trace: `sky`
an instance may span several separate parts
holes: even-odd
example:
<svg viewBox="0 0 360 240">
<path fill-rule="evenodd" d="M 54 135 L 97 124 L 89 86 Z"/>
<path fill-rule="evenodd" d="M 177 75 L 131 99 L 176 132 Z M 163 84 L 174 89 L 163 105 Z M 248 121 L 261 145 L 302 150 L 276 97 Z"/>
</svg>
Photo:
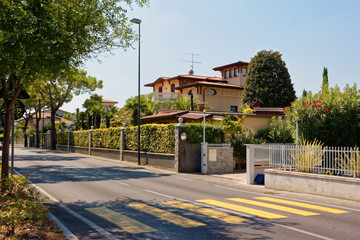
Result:
<svg viewBox="0 0 360 240">
<path fill-rule="evenodd" d="M 141 63 L 140 78 L 141 94 L 152 93 L 152 87 L 144 87 L 144 84 L 151 83 L 161 76 L 171 77 L 189 73 L 193 53 L 195 62 L 201 62 L 194 64 L 194 75 L 220 76 L 220 72 L 211 70 L 215 67 L 239 61 L 250 61 L 260 50 L 280 51 L 290 74 L 297 96 L 301 96 L 303 90 L 317 92 L 321 88 L 323 68 L 327 67 L 330 87 L 337 85 L 342 88 L 347 84 L 360 83 L 358 67 L 360 66 L 360 1 L 354 0 L 335 1 L 331 0 L 185 0 L 178 1 L 170 0 L 150 0 L 149 6 L 141 8 L 134 5 L 127 15 L 129 19 L 136 18 L 141 19 Z M 117 107 L 123 107 L 128 97 L 137 96 L 138 86 L 138 43 L 134 42 L 133 47 L 126 50 L 116 49 L 110 54 L 102 54 L 99 58 L 88 61 L 85 68 L 89 75 L 103 81 L 103 88 L 95 91 L 105 99 L 117 101 Z M 72 112 L 77 108 L 82 109 L 82 105 L 90 94 L 86 94 L 79 96 L 75 96 L 71 102 L 64 105 L 61 109 Z M 138 25 L 133 24 L 133 28 L 138 33 Z"/>
</svg>

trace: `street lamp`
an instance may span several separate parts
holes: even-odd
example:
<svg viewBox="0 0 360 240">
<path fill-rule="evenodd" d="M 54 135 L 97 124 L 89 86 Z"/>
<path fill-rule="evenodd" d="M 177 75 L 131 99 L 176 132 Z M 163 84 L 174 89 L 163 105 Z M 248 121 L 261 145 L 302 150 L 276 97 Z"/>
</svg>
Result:
<svg viewBox="0 0 360 240">
<path fill-rule="evenodd" d="M 140 165 L 140 41 L 141 43 L 140 39 L 141 35 L 140 34 L 140 26 L 141 20 L 136 18 L 134 18 L 129 21 L 131 22 L 139 25 L 139 39 L 138 56 L 138 165 Z"/>
</svg>

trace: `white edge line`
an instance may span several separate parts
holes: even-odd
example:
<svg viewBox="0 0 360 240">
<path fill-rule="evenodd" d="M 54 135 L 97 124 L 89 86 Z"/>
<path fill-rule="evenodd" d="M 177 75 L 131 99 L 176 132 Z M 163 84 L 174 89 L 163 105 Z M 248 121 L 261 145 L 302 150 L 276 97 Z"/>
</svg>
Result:
<svg viewBox="0 0 360 240">
<path fill-rule="evenodd" d="M 73 233 L 54 216 L 51 212 L 47 212 L 46 214 L 51 221 L 53 221 L 59 228 L 63 233 L 65 237 L 69 240 L 79 240 Z"/>
<path fill-rule="evenodd" d="M 146 191 L 155 194 L 171 198 L 174 198 L 183 201 L 189 202 L 194 204 L 195 203 L 198 205 L 200 205 L 208 207 L 212 207 L 212 208 L 221 210 L 227 212 L 233 213 L 233 214 L 242 216 L 252 218 L 269 223 L 281 227 L 294 231 L 307 235 L 319 238 L 320 239 L 328 240 L 332 240 L 334 239 L 330 238 L 320 235 L 303 230 L 288 226 L 279 223 L 268 221 L 258 217 L 242 213 L 226 209 L 217 207 L 215 207 L 212 205 L 196 202 L 184 199 L 169 195 L 164 194 L 150 190 L 144 190 Z"/>
<path fill-rule="evenodd" d="M 110 240 L 118 240 L 118 238 L 117 238 L 109 232 L 99 226 L 93 222 L 77 213 L 69 208 L 63 204 L 58 200 L 44 190 L 38 186 L 34 184 L 29 180 L 29 184 L 36 187 L 40 192 L 48 197 L 48 198 L 56 203 L 62 208 L 70 214 L 82 221 L 101 234 Z M 24 176 L 15 170 L 18 176 L 19 175 L 23 177 Z"/>
<path fill-rule="evenodd" d="M 295 201 L 299 201 L 313 204 L 326 206 L 336 208 L 340 208 L 346 210 L 360 212 L 360 209 L 355 209 L 353 208 L 336 205 L 324 203 L 311 201 L 307 200 L 299 199 L 288 197 L 280 196 L 276 195 L 276 196 L 270 194 L 264 193 L 253 192 L 249 191 L 232 188 L 225 187 L 221 186 L 215 186 L 217 187 L 225 189 L 234 191 L 243 192 L 259 195 L 269 196 L 278 198 L 291 200 Z M 341 200 L 343 199 L 338 199 Z"/>
</svg>

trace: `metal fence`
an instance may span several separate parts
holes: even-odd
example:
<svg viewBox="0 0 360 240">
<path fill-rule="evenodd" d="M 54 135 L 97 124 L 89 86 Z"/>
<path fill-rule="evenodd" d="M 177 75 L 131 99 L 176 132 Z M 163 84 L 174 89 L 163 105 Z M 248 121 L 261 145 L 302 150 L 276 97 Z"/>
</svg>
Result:
<svg viewBox="0 0 360 240">
<path fill-rule="evenodd" d="M 360 177 L 360 152 L 359 148 L 333 147 L 325 147 L 317 145 L 311 145 L 307 146 L 299 145 L 268 145 L 268 151 L 270 163 L 270 167 L 277 168 L 289 171 L 299 171 L 303 172 L 323 174 L 345 176 L 356 177 Z"/>
<path fill-rule="evenodd" d="M 225 143 L 208 143 L 207 146 L 209 148 L 230 148 L 231 146 L 231 144 Z"/>
</svg>

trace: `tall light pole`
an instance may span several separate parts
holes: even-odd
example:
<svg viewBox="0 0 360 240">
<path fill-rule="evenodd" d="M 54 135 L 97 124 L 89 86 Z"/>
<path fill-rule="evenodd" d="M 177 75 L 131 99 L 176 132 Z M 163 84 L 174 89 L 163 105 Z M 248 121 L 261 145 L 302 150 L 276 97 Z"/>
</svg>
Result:
<svg viewBox="0 0 360 240">
<path fill-rule="evenodd" d="M 138 56 L 138 165 L 140 165 L 141 164 L 140 159 L 140 41 L 141 43 L 140 39 L 141 35 L 140 32 L 140 28 L 141 20 L 136 18 L 134 18 L 129 21 L 131 22 L 139 25 L 139 39 Z"/>
</svg>

